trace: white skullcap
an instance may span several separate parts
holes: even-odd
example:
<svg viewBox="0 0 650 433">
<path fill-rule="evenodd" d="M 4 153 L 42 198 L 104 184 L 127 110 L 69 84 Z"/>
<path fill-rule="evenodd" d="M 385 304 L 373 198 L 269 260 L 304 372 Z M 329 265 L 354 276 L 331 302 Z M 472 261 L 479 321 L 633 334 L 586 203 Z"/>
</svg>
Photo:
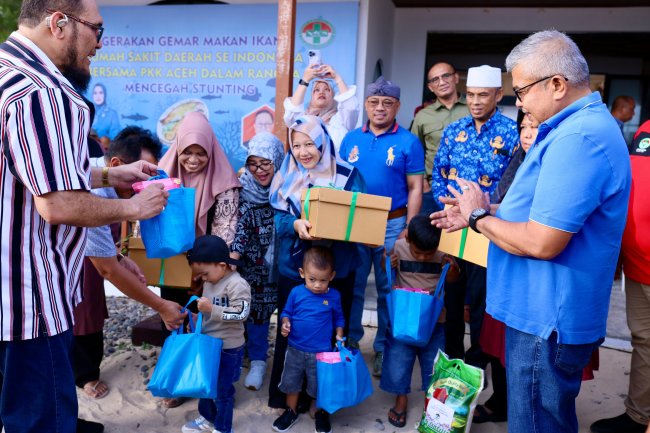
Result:
<svg viewBox="0 0 650 433">
<path fill-rule="evenodd" d="M 481 65 L 483 66 L 469 68 L 467 76 L 466 87 L 473 87 L 498 88 L 502 87 L 501 70 L 498 68 L 492 67 L 488 65 Z"/>
</svg>

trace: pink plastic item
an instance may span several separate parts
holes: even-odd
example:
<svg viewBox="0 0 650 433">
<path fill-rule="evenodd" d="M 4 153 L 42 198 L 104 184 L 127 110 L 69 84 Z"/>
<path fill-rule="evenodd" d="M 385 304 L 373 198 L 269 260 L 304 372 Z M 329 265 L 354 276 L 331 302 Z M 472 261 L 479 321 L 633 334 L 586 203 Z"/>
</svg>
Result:
<svg viewBox="0 0 650 433">
<path fill-rule="evenodd" d="M 319 361 L 331 364 L 341 363 L 341 359 L 340 352 L 320 352 L 316 354 L 316 359 Z"/>
<path fill-rule="evenodd" d="M 426 294 L 430 294 L 430 292 L 428 290 L 419 288 L 395 288 L 395 290 L 399 290 L 417 293 Z"/>
<path fill-rule="evenodd" d="M 181 186 L 181 180 L 178 178 L 164 178 L 162 179 L 158 179 L 145 181 L 137 182 L 132 185 L 133 190 L 138 193 L 144 189 L 148 186 L 155 183 L 162 183 L 165 190 L 170 190 L 182 187 Z"/>
</svg>

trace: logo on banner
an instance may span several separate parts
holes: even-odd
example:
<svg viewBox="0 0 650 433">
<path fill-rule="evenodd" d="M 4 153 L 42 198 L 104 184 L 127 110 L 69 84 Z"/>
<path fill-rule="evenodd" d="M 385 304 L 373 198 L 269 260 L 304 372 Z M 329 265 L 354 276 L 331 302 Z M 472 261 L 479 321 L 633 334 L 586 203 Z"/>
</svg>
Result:
<svg viewBox="0 0 650 433">
<path fill-rule="evenodd" d="M 300 31 L 300 35 L 303 41 L 307 44 L 316 47 L 322 47 L 328 45 L 334 37 L 334 28 L 328 21 L 321 19 L 315 19 L 317 20 L 312 20 L 303 25 Z"/>
</svg>

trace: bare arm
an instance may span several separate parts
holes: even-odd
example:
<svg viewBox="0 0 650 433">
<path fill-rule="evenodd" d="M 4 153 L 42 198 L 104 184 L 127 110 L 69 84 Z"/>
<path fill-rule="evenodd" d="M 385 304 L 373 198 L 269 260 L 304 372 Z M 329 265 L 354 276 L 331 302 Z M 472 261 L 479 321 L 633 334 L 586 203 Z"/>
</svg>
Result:
<svg viewBox="0 0 650 433">
<path fill-rule="evenodd" d="M 422 173 L 417 175 L 408 175 L 407 178 L 408 193 L 407 208 L 407 223 L 410 222 L 411 218 L 419 213 L 421 208 L 422 200 L 422 183 L 423 177 Z"/>
<path fill-rule="evenodd" d="M 89 257 L 91 261 L 101 276 L 109 281 L 113 284 L 122 292 L 129 297 L 156 310 L 161 316 L 168 330 L 176 329 L 182 324 L 186 314 L 180 314 L 181 306 L 173 302 L 165 300 L 161 298 L 151 291 L 139 280 L 138 276 L 121 265 L 118 261 L 116 256 L 112 257 Z"/>
<path fill-rule="evenodd" d="M 303 104 L 308 87 L 303 85 L 299 84 L 290 99 L 291 103 L 296 106 Z M 319 71 L 319 67 L 312 67 L 308 66 L 305 70 L 302 79 L 309 84 Z"/>
<path fill-rule="evenodd" d="M 164 191 L 161 184 L 153 184 L 138 194 L 127 200 L 119 200 L 107 199 L 94 195 L 87 191 L 78 190 L 66 191 L 57 191 L 34 197 L 36 208 L 39 214 L 50 224 L 55 225 L 62 224 L 86 227 L 97 227 L 124 220 L 138 220 L 151 218 L 162 211 L 167 202 L 168 192 Z"/>
</svg>

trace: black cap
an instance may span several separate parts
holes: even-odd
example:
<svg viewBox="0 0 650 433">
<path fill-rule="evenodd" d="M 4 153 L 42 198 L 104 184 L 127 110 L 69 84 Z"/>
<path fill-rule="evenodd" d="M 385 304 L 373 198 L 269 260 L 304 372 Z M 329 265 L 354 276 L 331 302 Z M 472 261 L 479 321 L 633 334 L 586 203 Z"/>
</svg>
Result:
<svg viewBox="0 0 650 433">
<path fill-rule="evenodd" d="M 195 239 L 193 247 L 187 253 L 187 259 L 190 264 L 195 262 L 206 263 L 219 263 L 223 262 L 237 266 L 242 266 L 243 262 L 231 258 L 229 249 L 225 241 L 220 237 L 212 235 L 204 235 Z"/>
</svg>

